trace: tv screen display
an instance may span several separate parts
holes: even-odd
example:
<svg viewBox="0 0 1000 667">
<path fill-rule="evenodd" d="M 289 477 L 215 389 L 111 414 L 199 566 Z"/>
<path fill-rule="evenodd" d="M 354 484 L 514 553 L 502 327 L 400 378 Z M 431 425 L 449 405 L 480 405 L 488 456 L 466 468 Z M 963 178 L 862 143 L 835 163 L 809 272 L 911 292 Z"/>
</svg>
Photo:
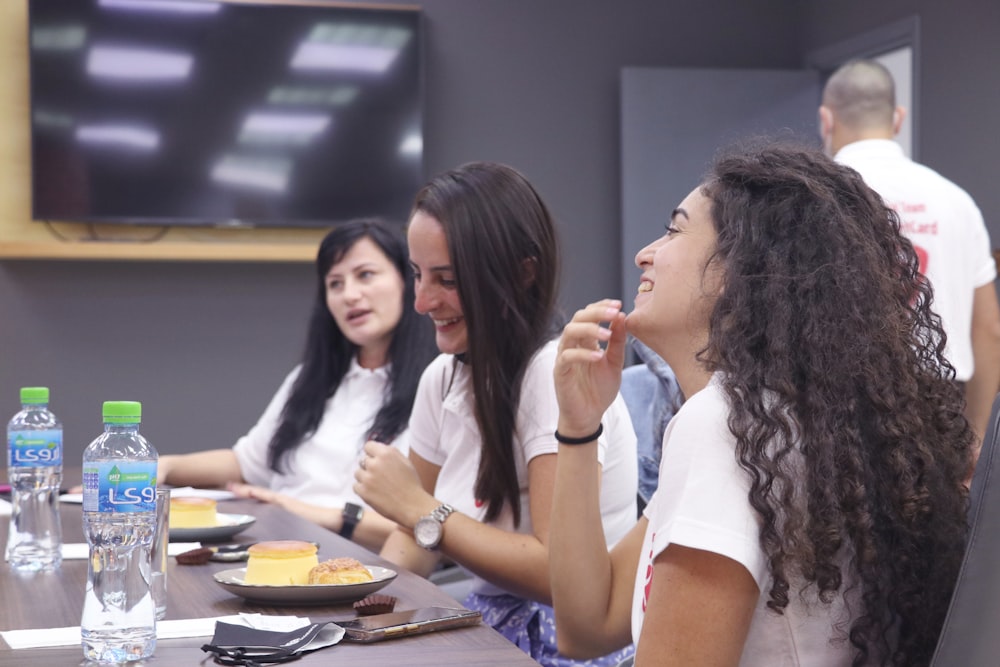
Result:
<svg viewBox="0 0 1000 667">
<path fill-rule="evenodd" d="M 339 5 L 218 2 L 204 0 L 29 0 L 33 220 L 162 224 L 324 227 L 353 217 L 377 216 L 405 221 L 413 196 L 423 182 L 421 30 L 419 10 Z"/>
</svg>

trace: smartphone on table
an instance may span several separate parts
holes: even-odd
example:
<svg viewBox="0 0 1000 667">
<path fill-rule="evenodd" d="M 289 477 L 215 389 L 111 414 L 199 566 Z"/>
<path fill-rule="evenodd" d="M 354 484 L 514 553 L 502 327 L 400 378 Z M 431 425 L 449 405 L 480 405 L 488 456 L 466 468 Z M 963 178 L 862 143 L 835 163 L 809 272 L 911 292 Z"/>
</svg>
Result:
<svg viewBox="0 0 1000 667">
<path fill-rule="evenodd" d="M 345 639 L 360 642 L 374 642 L 394 638 L 478 624 L 482 621 L 480 612 L 461 608 L 427 607 L 418 609 L 366 616 L 335 622 L 346 630 Z"/>
</svg>

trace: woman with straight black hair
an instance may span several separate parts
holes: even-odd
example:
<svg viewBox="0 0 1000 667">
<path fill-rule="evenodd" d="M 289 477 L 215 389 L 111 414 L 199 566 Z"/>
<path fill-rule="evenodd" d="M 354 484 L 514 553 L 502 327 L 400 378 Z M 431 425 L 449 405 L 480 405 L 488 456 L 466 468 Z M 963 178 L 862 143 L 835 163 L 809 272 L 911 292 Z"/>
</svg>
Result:
<svg viewBox="0 0 1000 667">
<path fill-rule="evenodd" d="M 377 219 L 362 219 L 337 226 L 321 242 L 316 260 L 317 289 L 302 362 L 288 375 L 257 424 L 231 448 L 160 458 L 159 475 L 161 483 L 207 487 L 228 486 L 239 495 L 272 502 L 377 550 L 395 525 L 366 507 L 352 489 L 353 471 L 365 441 L 373 438 L 406 452 L 408 423 L 420 375 L 434 355 L 431 326 L 413 310 L 414 290 L 406 243 L 400 231 Z"/>
<path fill-rule="evenodd" d="M 614 665 L 627 651 L 580 664 L 557 654 L 548 576 L 549 517 L 557 440 L 554 434 L 557 411 L 552 375 L 555 353 L 557 281 L 560 267 L 556 230 L 548 210 L 531 184 L 513 168 L 494 163 L 471 163 L 434 178 L 418 193 L 407 233 L 416 283 L 416 309 L 433 319 L 440 356 L 424 371 L 411 420 L 409 461 L 392 448 L 369 441 L 355 488 L 376 510 L 399 524 L 381 552 L 388 560 L 426 576 L 444 554 L 472 574 L 472 590 L 464 605 L 482 612 L 484 620 L 543 665 Z M 605 408 L 605 431 L 600 440 L 600 466 L 593 474 L 600 484 L 602 526 L 612 544 L 636 522 L 637 442 L 621 398 Z"/>
</svg>

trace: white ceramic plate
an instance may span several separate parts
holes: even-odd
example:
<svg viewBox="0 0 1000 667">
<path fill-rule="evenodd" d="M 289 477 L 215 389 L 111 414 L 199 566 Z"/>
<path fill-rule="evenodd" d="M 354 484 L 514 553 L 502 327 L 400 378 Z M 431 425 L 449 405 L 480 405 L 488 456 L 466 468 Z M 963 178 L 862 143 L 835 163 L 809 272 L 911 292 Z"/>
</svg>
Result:
<svg viewBox="0 0 1000 667">
<path fill-rule="evenodd" d="M 224 570 L 214 574 L 215 581 L 232 594 L 242 597 L 249 601 L 280 605 L 317 605 L 354 602 L 388 585 L 398 574 L 393 570 L 377 566 L 364 565 L 373 575 L 373 581 L 353 584 L 321 584 L 276 586 L 244 584 L 246 568 Z"/>
<path fill-rule="evenodd" d="M 205 527 L 179 528 L 169 527 L 169 541 L 191 542 L 218 541 L 227 540 L 251 526 L 255 521 L 255 517 L 248 515 L 217 513 L 218 525 Z"/>
</svg>

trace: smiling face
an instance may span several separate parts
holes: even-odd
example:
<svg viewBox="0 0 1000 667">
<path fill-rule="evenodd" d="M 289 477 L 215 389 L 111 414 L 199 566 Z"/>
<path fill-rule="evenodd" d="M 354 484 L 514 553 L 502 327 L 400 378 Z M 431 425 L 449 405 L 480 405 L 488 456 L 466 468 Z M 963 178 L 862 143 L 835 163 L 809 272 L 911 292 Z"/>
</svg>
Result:
<svg viewBox="0 0 1000 667">
<path fill-rule="evenodd" d="M 697 188 L 689 194 L 673 213 L 664 236 L 642 249 L 636 256 L 636 264 L 642 271 L 634 308 L 627 318 L 628 330 L 673 365 L 681 362 L 677 356 L 698 351 L 707 340 L 709 317 L 721 287 L 721 271 L 717 263 L 707 266 L 716 246 L 716 233 L 711 217 L 711 201 Z"/>
<path fill-rule="evenodd" d="M 461 354 L 468 350 L 468 333 L 444 229 L 438 220 L 418 209 L 411 218 L 408 229 L 408 241 L 411 263 L 414 272 L 416 297 L 415 308 L 419 313 L 430 316 L 434 324 L 437 346 L 442 353 Z"/>
<path fill-rule="evenodd" d="M 385 364 L 393 333 L 402 316 L 404 286 L 403 277 L 378 245 L 366 237 L 357 241 L 330 269 L 325 277 L 326 299 L 327 306 L 338 327 L 347 339 L 359 347 L 358 360 L 364 368 L 376 368 Z"/>
</svg>

